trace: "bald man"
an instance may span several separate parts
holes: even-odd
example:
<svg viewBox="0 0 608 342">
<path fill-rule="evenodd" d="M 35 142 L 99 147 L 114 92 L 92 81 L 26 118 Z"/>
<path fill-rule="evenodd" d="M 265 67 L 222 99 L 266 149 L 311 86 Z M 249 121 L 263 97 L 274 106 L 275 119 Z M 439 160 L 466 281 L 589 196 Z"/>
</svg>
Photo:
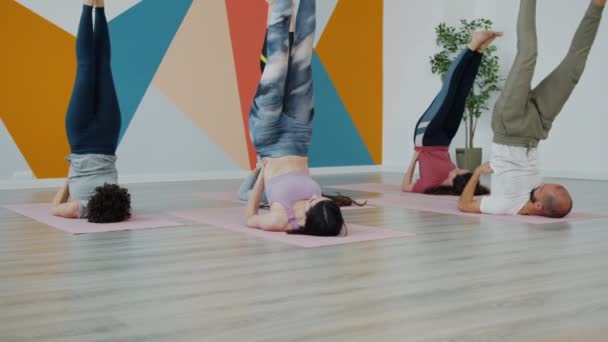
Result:
<svg viewBox="0 0 608 342">
<path fill-rule="evenodd" d="M 518 41 L 518 52 L 503 90 L 495 106 L 492 121 L 494 135 L 491 160 L 477 169 L 461 196 L 459 202 L 459 209 L 464 212 L 503 215 L 532 215 L 559 218 L 569 215 L 573 204 L 572 198 L 566 188 L 559 184 L 543 184 L 538 165 L 538 153 L 537 148 L 539 141 L 547 138 L 553 122 L 562 109 L 581 77 L 598 30 L 606 0 L 592 0 L 571 44 L 569 52 L 559 66 L 535 88 L 531 88 L 537 57 L 536 10 L 536 0 L 521 0 L 517 27 Z M 479 200 L 474 198 L 474 190 L 482 174 L 492 174 L 492 194 Z"/>
</svg>

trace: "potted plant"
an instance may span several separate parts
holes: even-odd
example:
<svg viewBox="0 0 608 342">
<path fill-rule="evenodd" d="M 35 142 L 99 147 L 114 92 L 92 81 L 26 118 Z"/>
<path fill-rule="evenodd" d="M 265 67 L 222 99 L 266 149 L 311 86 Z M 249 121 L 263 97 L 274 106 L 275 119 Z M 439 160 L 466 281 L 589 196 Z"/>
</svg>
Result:
<svg viewBox="0 0 608 342">
<path fill-rule="evenodd" d="M 500 75 L 499 59 L 496 54 L 497 48 L 493 44 L 485 51 L 475 83 L 466 101 L 466 107 L 463 119 L 466 131 L 466 137 L 465 148 L 456 148 L 456 156 L 458 167 L 464 169 L 473 170 L 481 164 L 482 154 L 482 148 L 474 148 L 474 139 L 478 121 L 482 114 L 489 110 L 489 102 L 493 94 L 501 90 L 500 84 L 501 80 Z M 482 18 L 470 21 L 464 19 L 460 19 L 461 27 L 452 27 L 442 23 L 436 27 L 436 43 L 442 50 L 429 58 L 433 74 L 440 75 L 443 81 L 450 65 L 459 53 L 467 46 L 472 32 L 480 30 L 491 30 L 493 24 L 492 20 Z"/>
</svg>

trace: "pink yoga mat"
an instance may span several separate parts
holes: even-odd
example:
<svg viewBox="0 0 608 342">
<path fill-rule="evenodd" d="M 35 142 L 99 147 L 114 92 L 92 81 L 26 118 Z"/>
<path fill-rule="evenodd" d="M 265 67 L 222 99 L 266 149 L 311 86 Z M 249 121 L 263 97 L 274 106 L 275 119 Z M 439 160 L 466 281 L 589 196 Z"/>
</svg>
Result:
<svg viewBox="0 0 608 342">
<path fill-rule="evenodd" d="M 402 193 L 400 185 L 391 184 L 373 183 L 362 183 L 360 184 L 353 184 L 335 185 L 329 186 L 329 188 L 356 191 L 381 193 L 387 195 L 397 195 Z"/>
<path fill-rule="evenodd" d="M 370 203 L 379 206 L 400 208 L 464 216 L 479 217 L 483 219 L 508 221 L 513 222 L 532 224 L 545 224 L 571 222 L 602 218 L 608 218 L 608 215 L 601 215 L 589 213 L 574 212 L 564 218 L 558 219 L 554 219 L 545 217 L 517 215 L 490 215 L 466 213 L 462 212 L 458 209 L 458 197 L 454 196 L 433 196 L 409 193 L 403 193 L 398 196 L 388 196 L 370 199 Z"/>
<path fill-rule="evenodd" d="M 195 193 L 194 195 L 201 198 L 210 200 L 223 201 L 231 202 L 236 203 L 241 203 L 241 201 L 239 200 L 236 192 L 232 191 L 233 192 L 205 192 Z"/>
<path fill-rule="evenodd" d="M 201 198 L 210 200 L 231 202 L 237 204 L 245 204 L 245 202 L 239 200 L 235 192 L 201 192 L 199 193 L 195 193 L 194 195 Z M 368 204 L 368 205 L 361 207 L 356 206 L 344 207 L 340 208 L 343 210 L 350 210 L 365 209 L 374 208 L 374 206 Z"/>
<path fill-rule="evenodd" d="M 140 229 L 183 226 L 185 225 L 173 221 L 154 217 L 135 214 L 130 220 L 124 222 L 107 224 L 96 224 L 90 223 L 83 219 L 70 219 L 62 218 L 51 215 L 51 204 L 21 204 L 17 205 L 6 205 L 1 207 L 30 218 L 34 220 L 71 234 L 81 234 L 107 232 Z"/>
<path fill-rule="evenodd" d="M 481 217 L 485 219 L 492 219 L 522 223 L 537 224 L 542 224 L 559 223 L 580 221 L 594 219 L 608 218 L 608 215 L 597 214 L 581 212 L 573 212 L 566 217 L 561 219 L 555 219 L 535 216 L 513 215 L 485 215 L 465 213 L 458 210 L 458 197 L 454 196 L 435 196 L 413 193 L 402 192 L 399 185 L 384 184 L 378 183 L 365 183 L 361 184 L 351 184 L 332 186 L 334 188 L 358 191 L 382 193 L 385 197 L 369 199 L 371 205 L 409 209 L 465 216 Z"/>
<path fill-rule="evenodd" d="M 243 222 L 244 216 L 243 208 L 239 207 L 233 208 L 207 209 L 168 212 L 169 214 L 203 224 L 215 226 L 232 231 L 271 240 L 308 248 L 343 244 L 356 242 L 377 240 L 406 237 L 411 237 L 413 234 L 360 225 L 354 224 L 348 224 L 348 235 L 344 237 L 319 237 L 300 235 L 291 235 L 281 232 L 269 232 L 258 229 L 250 228 L 246 227 Z"/>
</svg>

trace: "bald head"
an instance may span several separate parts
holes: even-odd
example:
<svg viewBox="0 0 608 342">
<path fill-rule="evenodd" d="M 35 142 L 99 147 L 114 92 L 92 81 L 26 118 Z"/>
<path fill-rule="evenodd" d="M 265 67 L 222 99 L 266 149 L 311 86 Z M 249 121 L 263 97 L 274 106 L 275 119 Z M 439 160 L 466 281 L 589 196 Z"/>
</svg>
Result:
<svg viewBox="0 0 608 342">
<path fill-rule="evenodd" d="M 556 184 L 550 184 L 552 185 L 547 185 L 544 191 L 542 202 L 543 206 L 543 212 L 544 216 L 552 218 L 563 218 L 571 212 L 573 204 L 572 198 L 566 188 L 560 185 Z"/>
</svg>

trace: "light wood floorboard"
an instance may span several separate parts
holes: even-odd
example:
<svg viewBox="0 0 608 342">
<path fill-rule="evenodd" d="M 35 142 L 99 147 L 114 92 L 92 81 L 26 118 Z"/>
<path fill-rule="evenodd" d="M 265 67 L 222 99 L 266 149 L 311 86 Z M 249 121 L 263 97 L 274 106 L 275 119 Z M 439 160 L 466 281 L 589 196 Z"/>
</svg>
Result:
<svg viewBox="0 0 608 342">
<path fill-rule="evenodd" d="M 608 341 L 608 220 L 536 226 L 392 208 L 371 208 L 344 212 L 349 222 L 417 233 L 416 237 L 307 249 L 261 239 L 203 225 L 71 236 L 0 208 L 0 341 L 7 341 L 469 341 Z M 238 187 L 237 180 L 130 185 L 136 211 L 155 215 L 169 210 L 221 207 L 229 204 L 201 199 L 192 194 L 203 191 L 227 191 Z M 608 209 L 608 182 L 564 180 L 575 196 L 576 209 L 600 213 Z M 318 177 L 324 185 L 372 182 L 399 183 L 401 174 L 379 173 Z M 48 202 L 53 196 L 50 190 L 0 191 L 0 204 Z M 344 192 L 364 199 L 373 193 Z"/>
</svg>

